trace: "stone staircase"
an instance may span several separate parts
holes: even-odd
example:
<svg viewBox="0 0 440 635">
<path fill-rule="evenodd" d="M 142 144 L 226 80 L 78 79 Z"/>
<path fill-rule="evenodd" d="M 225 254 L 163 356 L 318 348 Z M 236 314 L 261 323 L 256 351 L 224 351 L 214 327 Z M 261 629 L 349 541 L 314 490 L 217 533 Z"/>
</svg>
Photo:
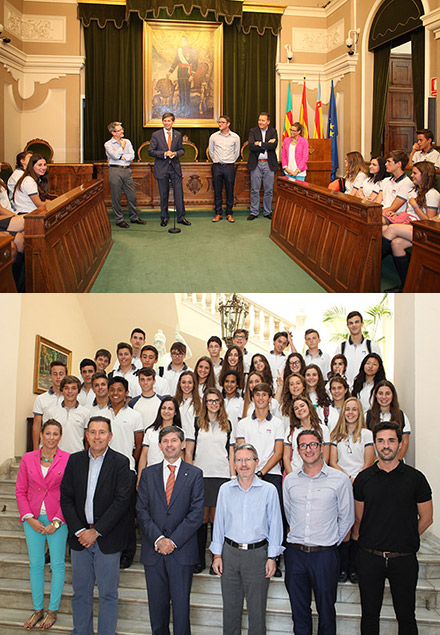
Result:
<svg viewBox="0 0 440 635">
<path fill-rule="evenodd" d="M 14 461 L 4 479 L 0 481 L 0 635 L 9 635 L 23 631 L 23 623 L 32 611 L 27 550 L 22 527 L 18 521 L 18 513 L 15 498 L 15 481 L 19 461 Z M 420 570 L 417 594 L 417 616 L 420 635 L 440 634 L 440 541 L 428 533 L 423 539 L 419 556 Z M 119 608 L 118 635 L 133 635 L 150 633 L 143 566 L 136 560 L 130 569 L 121 572 L 119 595 Z M 219 579 L 209 575 L 207 568 L 205 573 L 194 576 L 191 599 L 191 625 L 193 635 L 220 635 L 222 631 L 222 605 Z M 290 605 L 282 579 L 272 579 L 269 588 L 267 615 L 267 629 L 268 635 L 292 632 Z M 353 635 L 360 632 L 360 608 L 358 587 L 348 582 L 339 586 L 337 608 L 339 635 Z M 57 623 L 50 631 L 55 634 L 68 633 L 72 630 L 71 607 L 72 586 L 70 561 L 67 557 L 66 570 L 66 582 Z M 385 594 L 381 620 L 381 635 L 397 635 L 397 626 L 388 587 Z M 246 613 L 243 620 L 243 632 L 247 633 L 247 618 Z M 47 565 L 47 580 L 50 573 Z"/>
</svg>

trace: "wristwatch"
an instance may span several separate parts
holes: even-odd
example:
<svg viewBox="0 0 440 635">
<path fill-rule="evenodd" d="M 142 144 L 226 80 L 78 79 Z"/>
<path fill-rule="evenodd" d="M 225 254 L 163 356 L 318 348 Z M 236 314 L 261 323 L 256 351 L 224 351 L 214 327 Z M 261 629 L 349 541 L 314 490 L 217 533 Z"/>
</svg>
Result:
<svg viewBox="0 0 440 635">
<path fill-rule="evenodd" d="M 58 529 L 61 525 L 62 524 L 59 520 L 55 519 L 50 523 L 56 528 L 54 529 Z"/>
<path fill-rule="evenodd" d="M 263 474 L 261 470 L 260 470 L 256 472 L 256 476 L 260 478 L 264 477 L 263 476 Z"/>
</svg>

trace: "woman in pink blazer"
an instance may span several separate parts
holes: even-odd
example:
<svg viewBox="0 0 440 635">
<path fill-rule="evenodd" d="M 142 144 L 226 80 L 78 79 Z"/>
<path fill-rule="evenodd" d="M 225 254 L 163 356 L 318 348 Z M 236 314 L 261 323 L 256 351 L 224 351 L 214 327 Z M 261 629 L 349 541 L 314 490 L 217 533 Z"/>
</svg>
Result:
<svg viewBox="0 0 440 635">
<path fill-rule="evenodd" d="M 304 131 L 304 127 L 298 122 L 294 122 L 291 128 L 291 138 L 287 137 L 283 143 L 281 155 L 281 161 L 284 172 L 286 176 L 292 179 L 304 181 L 306 176 L 307 164 L 309 153 L 309 147 L 308 140 L 303 137 Z"/>
<path fill-rule="evenodd" d="M 40 435 L 42 444 L 41 449 L 24 454 L 20 465 L 16 485 L 16 496 L 21 522 L 23 523 L 30 561 L 30 578 L 34 612 L 24 623 L 24 629 L 30 629 L 40 622 L 39 628 L 46 630 L 55 623 L 60 602 L 65 576 L 65 551 L 68 530 L 60 506 L 60 486 L 66 465 L 70 455 L 57 447 L 62 435 L 62 425 L 52 418 L 43 424 Z M 46 538 L 50 549 L 52 576 L 50 602 L 46 614 L 44 614 L 44 571 Z"/>
</svg>

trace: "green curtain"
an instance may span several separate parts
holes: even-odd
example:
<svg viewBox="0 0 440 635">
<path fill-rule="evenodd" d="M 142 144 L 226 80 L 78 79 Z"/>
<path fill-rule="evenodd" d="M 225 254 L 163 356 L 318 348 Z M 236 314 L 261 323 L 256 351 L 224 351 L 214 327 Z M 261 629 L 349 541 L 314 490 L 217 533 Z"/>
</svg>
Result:
<svg viewBox="0 0 440 635">
<path fill-rule="evenodd" d="M 383 139 L 387 101 L 389 82 L 389 69 L 391 45 L 392 44 L 388 43 L 374 50 L 374 71 L 373 94 L 372 138 L 372 157 L 382 155 L 383 149 Z"/>
<path fill-rule="evenodd" d="M 143 21 L 135 14 L 130 14 L 128 24 L 121 20 L 121 13 L 113 23 L 100 10 L 95 19 L 90 9 L 91 5 L 78 5 L 79 16 L 84 25 L 85 50 L 86 58 L 85 77 L 84 148 L 84 161 L 106 160 L 103 145 L 109 137 L 107 125 L 111 120 L 123 121 L 126 135 L 132 142 L 135 150 L 145 141 L 150 139 L 154 128 L 143 128 L 142 35 Z M 240 137 L 243 144 L 248 137 L 249 129 L 257 124 L 259 111 L 269 111 L 275 122 L 275 83 L 276 37 L 273 33 L 277 21 L 267 19 L 264 14 L 253 14 L 252 20 L 246 20 L 248 34 L 244 33 L 240 19 L 229 26 L 224 23 L 223 114 L 230 115 L 232 122 L 231 127 Z M 205 161 L 209 137 L 217 128 L 183 128 L 179 126 L 179 131 L 189 137 L 199 150 L 199 161 Z M 172 18 L 178 20 L 203 20 L 201 13 L 195 8 L 189 17 L 181 7 L 176 7 Z M 166 10 L 162 9 L 158 17 L 163 20 L 168 18 Z"/>
<path fill-rule="evenodd" d="M 425 38 L 424 29 L 422 28 L 411 33 L 411 45 L 412 67 L 414 106 L 415 117 L 417 129 L 424 129 L 424 89 L 425 67 Z"/>
</svg>

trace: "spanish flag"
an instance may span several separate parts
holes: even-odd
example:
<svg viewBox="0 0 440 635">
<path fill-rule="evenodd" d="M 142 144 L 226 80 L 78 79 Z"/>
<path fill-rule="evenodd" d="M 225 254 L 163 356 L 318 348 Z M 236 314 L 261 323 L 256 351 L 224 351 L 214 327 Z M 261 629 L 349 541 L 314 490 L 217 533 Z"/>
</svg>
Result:
<svg viewBox="0 0 440 635">
<path fill-rule="evenodd" d="M 286 106 L 286 110 L 284 128 L 282 138 L 283 142 L 286 137 L 291 137 L 291 127 L 293 123 L 293 117 L 292 102 L 291 97 L 290 82 L 289 81 L 288 90 L 287 101 Z"/>
<path fill-rule="evenodd" d="M 321 90 L 320 79 L 318 82 L 318 91 L 316 104 L 315 108 L 314 129 L 314 138 L 323 138 L 323 132 L 322 113 Z"/>
<path fill-rule="evenodd" d="M 304 137 L 307 138 L 309 137 L 308 130 L 308 124 L 307 105 L 306 92 L 306 88 L 305 77 L 304 79 L 303 92 L 301 101 L 299 121 L 304 127 Z"/>
</svg>

